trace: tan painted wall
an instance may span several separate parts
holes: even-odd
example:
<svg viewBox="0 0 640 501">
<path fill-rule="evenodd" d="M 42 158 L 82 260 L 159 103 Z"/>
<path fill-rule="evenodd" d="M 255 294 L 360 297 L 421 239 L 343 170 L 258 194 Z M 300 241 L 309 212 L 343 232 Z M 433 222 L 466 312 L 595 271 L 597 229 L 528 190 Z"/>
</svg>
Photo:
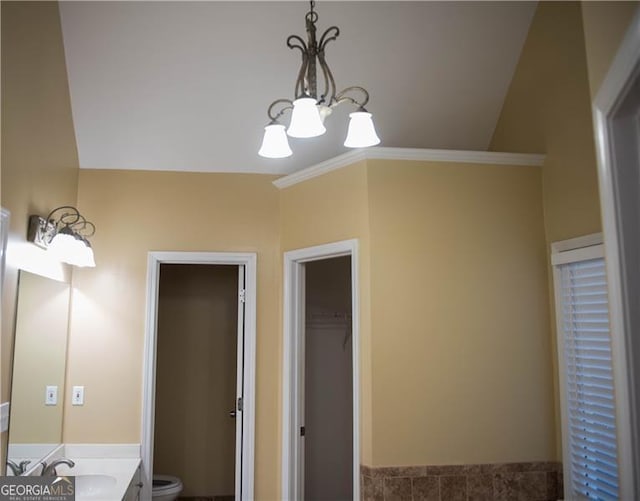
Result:
<svg viewBox="0 0 640 501">
<path fill-rule="evenodd" d="M 553 417 L 553 391 L 540 168 L 416 162 L 368 161 L 369 209 L 370 218 L 373 405 L 373 465 L 447 464 L 545 460 L 554 459 L 555 433 Z"/>
<path fill-rule="evenodd" d="M 55 274 L 68 280 L 64 269 L 47 261 L 37 248 L 25 242 L 28 214 L 35 213 L 45 216 L 50 210 L 61 205 L 75 203 L 77 196 L 78 162 L 70 105 L 65 62 L 57 2 L 5 2 L 1 4 L 2 100 L 1 205 L 11 211 L 11 231 L 8 248 L 7 267 L 2 297 L 2 332 L 0 340 L 0 401 L 8 401 L 9 395 L 18 268 L 25 268 L 37 272 Z M 3 433 L 0 464 L 4 464 L 6 437 Z"/>
<path fill-rule="evenodd" d="M 582 3 L 582 13 L 586 54 L 587 59 L 591 97 L 595 98 L 632 18 L 638 9 L 638 1 L 588 1 Z"/>
<path fill-rule="evenodd" d="M 360 242 L 362 463 L 374 465 L 535 460 L 553 459 L 554 442 L 552 380 L 541 184 L 540 168 L 370 161 L 357 164 L 278 192 L 270 183 L 271 176 L 115 171 L 81 171 L 79 207 L 92 216 L 98 228 L 94 243 L 98 268 L 75 272 L 68 375 L 68 385 L 86 385 L 86 406 L 65 408 L 65 442 L 135 442 L 139 440 L 140 384 L 145 301 L 146 253 L 150 250 L 216 250 L 257 251 L 259 255 L 256 495 L 263 499 L 277 499 L 279 490 L 281 347 L 281 252 L 356 237 Z M 416 396 L 407 407 L 405 395 Z"/>
<path fill-rule="evenodd" d="M 64 442 L 140 442 L 141 381 L 145 310 L 147 252 L 152 250 L 256 252 L 258 257 L 257 302 L 256 475 L 256 497 L 263 499 L 278 499 L 280 466 L 276 459 L 280 446 L 280 368 L 281 346 L 280 314 L 281 304 L 278 192 L 271 183 L 273 176 L 96 170 L 83 170 L 80 174 L 79 208 L 92 216 L 98 230 L 92 241 L 98 267 L 74 271 L 67 385 L 85 385 L 85 404 L 81 407 L 65 406 Z"/>
<path fill-rule="evenodd" d="M 547 156 L 542 170 L 545 231 L 548 251 L 551 242 L 575 237 L 601 231 L 600 208 L 588 78 L 581 7 L 579 2 L 541 2 L 537 9 L 489 148 L 495 151 L 544 152 Z M 556 407 L 556 456 L 561 457 L 561 430 L 557 374 L 554 306 L 550 267 L 549 268 L 549 294 L 550 300 L 554 387 Z"/>
<path fill-rule="evenodd" d="M 283 252 L 306 247 L 355 238 L 359 239 L 359 246 L 360 340 L 360 381 L 361 393 L 360 398 L 361 462 L 370 465 L 373 457 L 373 442 L 371 420 L 371 354 L 370 291 L 369 224 L 366 162 L 360 162 L 353 165 L 287 188 L 281 191 L 281 244 Z"/>
<path fill-rule="evenodd" d="M 491 151 L 532 152 L 544 152 L 547 156 L 543 169 L 543 189 L 546 235 L 548 242 L 565 239 L 600 231 L 601 227 L 595 151 L 591 116 L 590 99 L 580 4 L 576 2 L 541 2 L 536 12 L 500 116 L 490 147 Z"/>
<path fill-rule="evenodd" d="M 236 386 L 236 360 L 238 313 L 238 266 L 225 266 L 162 264 L 160 271 L 156 381 L 156 407 L 153 469 L 154 473 L 176 475 L 184 484 L 183 496 L 206 497 L 233 495 L 235 488 L 235 458 L 236 422 L 228 414 L 235 408 Z"/>
</svg>

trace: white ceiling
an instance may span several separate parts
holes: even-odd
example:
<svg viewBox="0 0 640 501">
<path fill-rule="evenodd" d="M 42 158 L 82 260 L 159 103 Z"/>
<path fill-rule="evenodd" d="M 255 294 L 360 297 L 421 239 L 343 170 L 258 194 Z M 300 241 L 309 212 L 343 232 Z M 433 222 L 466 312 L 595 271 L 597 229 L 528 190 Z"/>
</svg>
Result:
<svg viewBox="0 0 640 501">
<path fill-rule="evenodd" d="M 305 35 L 304 16 L 308 9 L 308 2 L 97 2 L 67 1 L 60 6 L 73 113 L 81 168 L 141 169 L 228 172 L 290 173 L 343 153 L 349 109 L 337 109 L 327 120 L 327 134 L 315 139 L 289 139 L 295 155 L 283 160 L 263 159 L 257 155 L 270 102 L 278 98 L 291 98 L 300 60 L 299 52 L 288 49 L 284 43 L 289 34 Z M 536 5 L 529 2 L 319 2 L 316 6 L 319 33 L 333 24 L 340 27 L 340 37 L 327 47 L 327 58 L 339 89 L 352 85 L 365 86 L 372 96 L 367 110 L 372 111 L 382 146 L 424 148 L 487 150 Z"/>
</svg>

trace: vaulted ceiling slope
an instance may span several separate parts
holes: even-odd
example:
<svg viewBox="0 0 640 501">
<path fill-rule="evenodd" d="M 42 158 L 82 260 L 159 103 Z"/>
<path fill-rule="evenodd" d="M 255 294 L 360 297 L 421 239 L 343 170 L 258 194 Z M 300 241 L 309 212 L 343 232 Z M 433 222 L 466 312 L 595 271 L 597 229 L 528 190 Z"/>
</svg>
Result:
<svg viewBox="0 0 640 501">
<path fill-rule="evenodd" d="M 294 156 L 280 161 L 257 156 L 270 102 L 278 98 L 291 98 L 300 60 L 299 52 L 288 49 L 284 42 L 291 33 L 306 38 L 304 20 L 308 2 L 122 2 L 62 1 L 60 8 L 73 114 L 81 168 L 141 169 L 218 172 L 290 173 L 343 153 L 349 110 L 338 108 L 327 120 L 327 134 L 311 140 L 291 139 Z M 358 2 L 317 2 L 319 32 L 335 24 L 342 30 L 338 39 L 327 47 L 327 58 L 339 89 L 352 85 L 362 85 L 372 94 L 368 109 L 373 113 L 382 146 L 482 150 L 487 149 L 534 13 L 535 2 Z"/>
</svg>

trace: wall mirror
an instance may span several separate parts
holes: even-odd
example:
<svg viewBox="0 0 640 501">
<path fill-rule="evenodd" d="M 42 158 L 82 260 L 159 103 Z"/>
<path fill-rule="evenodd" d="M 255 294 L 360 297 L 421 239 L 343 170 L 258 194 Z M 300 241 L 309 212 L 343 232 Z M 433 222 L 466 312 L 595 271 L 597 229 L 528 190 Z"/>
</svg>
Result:
<svg viewBox="0 0 640 501">
<path fill-rule="evenodd" d="M 6 470 L 8 475 L 17 475 L 29 470 L 61 443 L 69 309 L 70 285 L 21 270 L 19 274 L 13 370 L 9 426 L 9 441 Z"/>
</svg>

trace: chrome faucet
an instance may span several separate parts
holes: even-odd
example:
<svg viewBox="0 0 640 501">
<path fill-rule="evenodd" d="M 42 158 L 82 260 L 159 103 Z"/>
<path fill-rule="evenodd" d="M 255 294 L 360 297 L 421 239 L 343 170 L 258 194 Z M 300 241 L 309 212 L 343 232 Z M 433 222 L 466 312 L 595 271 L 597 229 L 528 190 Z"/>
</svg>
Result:
<svg viewBox="0 0 640 501">
<path fill-rule="evenodd" d="M 57 476 L 56 467 L 61 464 L 65 464 L 71 468 L 75 467 L 75 463 L 71 460 L 65 458 L 61 458 L 53 461 L 48 465 L 45 461 L 41 463 L 43 467 L 42 471 L 41 476 Z"/>
<path fill-rule="evenodd" d="M 14 476 L 19 476 L 25 473 L 27 465 L 30 463 L 30 460 L 24 460 L 17 464 L 13 461 L 11 460 L 7 460 L 7 465 L 11 470 L 12 471 Z"/>
</svg>

